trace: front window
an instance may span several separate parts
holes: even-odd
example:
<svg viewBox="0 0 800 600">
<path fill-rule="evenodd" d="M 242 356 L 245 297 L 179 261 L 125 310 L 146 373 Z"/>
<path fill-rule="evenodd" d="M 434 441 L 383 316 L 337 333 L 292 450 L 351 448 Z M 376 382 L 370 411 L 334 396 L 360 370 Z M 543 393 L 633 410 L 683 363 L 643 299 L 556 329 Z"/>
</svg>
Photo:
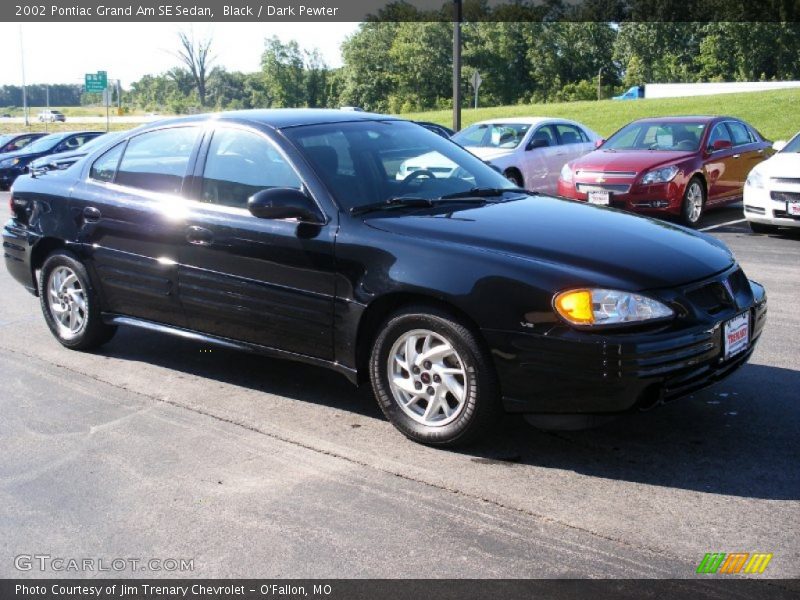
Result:
<svg viewBox="0 0 800 600">
<path fill-rule="evenodd" d="M 451 137 L 454 142 L 466 147 L 480 147 L 512 149 L 520 145 L 531 126 L 527 124 L 504 123 L 490 124 L 483 123 L 470 126 Z"/>
<path fill-rule="evenodd" d="M 796 135 L 781 151 L 787 153 L 800 153 L 800 134 Z"/>
<path fill-rule="evenodd" d="M 665 151 L 697 151 L 707 124 L 700 122 L 649 122 L 631 123 L 616 133 L 603 144 L 603 150 L 642 150 Z"/>
<path fill-rule="evenodd" d="M 287 128 L 283 133 L 298 147 L 342 207 L 346 209 L 400 197 L 436 199 L 449 194 L 469 191 L 474 188 L 514 188 L 509 181 L 479 159 L 459 146 L 426 129 L 405 121 L 362 121 Z"/>
</svg>

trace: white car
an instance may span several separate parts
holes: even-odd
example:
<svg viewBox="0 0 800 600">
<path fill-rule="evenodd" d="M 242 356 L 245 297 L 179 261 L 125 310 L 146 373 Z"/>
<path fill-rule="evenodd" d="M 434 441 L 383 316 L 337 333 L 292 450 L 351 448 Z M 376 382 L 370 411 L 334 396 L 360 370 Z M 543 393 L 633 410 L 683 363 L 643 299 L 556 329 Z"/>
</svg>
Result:
<svg viewBox="0 0 800 600">
<path fill-rule="evenodd" d="M 497 168 L 510 180 L 520 187 L 551 194 L 556 194 L 558 177 L 564 164 L 593 150 L 600 136 L 589 128 L 577 122 L 564 119 L 531 117 L 488 120 L 474 124 L 458 132 L 451 139 L 491 165 Z M 451 177 L 455 165 L 441 154 L 429 153 L 406 161 L 400 165 L 396 179 L 404 179 L 415 171 L 426 171 L 439 178 Z"/>
<path fill-rule="evenodd" d="M 747 177 L 743 193 L 744 215 L 753 231 L 759 233 L 766 233 L 774 231 L 780 227 L 800 227 L 800 132 L 787 143 L 783 141 L 774 142 L 773 147 L 777 152 L 770 158 L 754 167 Z"/>
<path fill-rule="evenodd" d="M 57 110 L 42 110 L 38 115 L 38 120 L 41 122 L 65 122 L 66 118 L 64 114 Z"/>
</svg>

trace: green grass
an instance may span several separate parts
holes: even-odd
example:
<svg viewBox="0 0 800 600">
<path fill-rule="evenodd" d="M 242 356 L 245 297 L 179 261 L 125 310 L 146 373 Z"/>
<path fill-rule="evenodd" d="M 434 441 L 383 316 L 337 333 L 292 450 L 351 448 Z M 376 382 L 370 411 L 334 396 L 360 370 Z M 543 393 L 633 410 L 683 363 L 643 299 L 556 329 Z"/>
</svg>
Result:
<svg viewBox="0 0 800 600">
<path fill-rule="evenodd" d="M 51 106 L 49 110 L 57 110 L 63 113 L 67 117 L 100 117 L 105 118 L 106 112 L 105 106 L 69 106 L 63 107 L 55 106 Z M 24 116 L 23 109 L 19 107 L 10 108 L 6 107 L 0 107 L 0 114 L 10 114 L 14 117 L 20 117 Z M 28 106 L 29 117 L 34 121 L 40 112 L 48 109 L 42 106 Z M 132 116 L 138 116 L 147 114 L 147 112 L 139 109 L 135 109 L 124 114 Z M 112 116 L 116 114 L 117 108 L 115 104 L 110 107 L 110 112 Z"/>
<path fill-rule="evenodd" d="M 684 98 L 648 99 L 629 101 L 588 101 L 565 103 L 535 104 L 468 109 L 462 110 L 462 127 L 478 121 L 505 117 L 538 116 L 567 118 L 582 122 L 606 138 L 627 123 L 638 118 L 677 115 L 725 115 L 740 118 L 754 126 L 770 140 L 786 140 L 800 130 L 800 89 L 782 90 Z M 452 111 L 447 110 L 402 114 L 404 118 L 431 121 L 447 126 L 452 125 Z"/>
<path fill-rule="evenodd" d="M 21 123 L 12 123 L 0 121 L 0 134 L 9 133 L 14 133 L 27 131 L 34 132 L 42 132 L 53 133 L 67 131 L 105 131 L 105 121 L 93 123 L 70 123 L 69 121 L 65 123 L 51 123 L 45 124 L 31 119 L 30 126 L 26 127 Z M 110 127 L 111 131 L 127 130 L 138 126 L 140 124 L 122 123 L 115 123 L 111 122 Z"/>
</svg>

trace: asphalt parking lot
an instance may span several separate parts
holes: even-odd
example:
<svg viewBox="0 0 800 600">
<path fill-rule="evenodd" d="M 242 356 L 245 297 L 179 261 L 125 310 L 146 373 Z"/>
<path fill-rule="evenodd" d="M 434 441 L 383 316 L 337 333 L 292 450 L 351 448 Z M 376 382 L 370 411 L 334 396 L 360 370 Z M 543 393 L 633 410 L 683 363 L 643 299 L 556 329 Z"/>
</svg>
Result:
<svg viewBox="0 0 800 600">
<path fill-rule="evenodd" d="M 770 304 L 767 328 L 750 363 L 725 382 L 684 400 L 589 431 L 546 433 L 509 416 L 497 436 L 460 453 L 430 449 L 405 440 L 384 420 L 368 391 L 355 389 L 341 376 L 313 367 L 234 352 L 140 330 L 124 329 L 98 353 L 65 351 L 49 333 L 37 302 L 0 268 L 0 381 L 4 382 L 0 405 L 0 577 L 86 575 L 16 570 L 13 558 L 24 553 L 77 558 L 193 558 L 192 573 L 115 572 L 123 576 L 284 577 L 630 577 L 692 577 L 705 552 L 770 552 L 775 555 L 763 577 L 800 577 L 800 351 L 800 315 L 800 235 L 752 235 L 736 207 L 709 214 L 702 226 L 731 246 L 749 276 L 767 286 Z M 7 206 L 7 194 L 0 194 L 0 206 Z"/>
</svg>

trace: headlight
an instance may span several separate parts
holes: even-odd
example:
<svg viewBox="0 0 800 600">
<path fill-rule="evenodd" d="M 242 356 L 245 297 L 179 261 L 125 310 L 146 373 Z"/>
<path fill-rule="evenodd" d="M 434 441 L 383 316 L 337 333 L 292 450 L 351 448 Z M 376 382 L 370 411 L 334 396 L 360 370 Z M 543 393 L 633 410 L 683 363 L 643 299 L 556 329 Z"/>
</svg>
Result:
<svg viewBox="0 0 800 600">
<path fill-rule="evenodd" d="M 21 159 L 17 158 L 11 158 L 0 161 L 0 168 L 6 168 L 11 167 L 19 163 Z"/>
<path fill-rule="evenodd" d="M 560 316 L 573 325 L 584 326 L 600 326 L 641 322 L 671 318 L 674 314 L 673 310 L 659 301 L 640 294 L 606 289 L 577 289 L 559 293 L 554 297 L 553 306 Z"/>
<path fill-rule="evenodd" d="M 571 168 L 568 164 L 564 164 L 561 170 L 560 176 L 563 181 L 567 182 L 571 182 L 573 178 L 573 173 Z"/>
<path fill-rule="evenodd" d="M 678 166 L 670 166 L 662 168 L 656 169 L 647 172 L 644 176 L 641 181 L 643 185 L 659 183 L 665 183 L 671 181 L 676 176 L 679 171 Z"/>
<path fill-rule="evenodd" d="M 756 170 L 751 171 L 746 180 L 745 185 L 753 188 L 762 189 L 764 188 L 764 180 L 762 174 Z"/>
</svg>

